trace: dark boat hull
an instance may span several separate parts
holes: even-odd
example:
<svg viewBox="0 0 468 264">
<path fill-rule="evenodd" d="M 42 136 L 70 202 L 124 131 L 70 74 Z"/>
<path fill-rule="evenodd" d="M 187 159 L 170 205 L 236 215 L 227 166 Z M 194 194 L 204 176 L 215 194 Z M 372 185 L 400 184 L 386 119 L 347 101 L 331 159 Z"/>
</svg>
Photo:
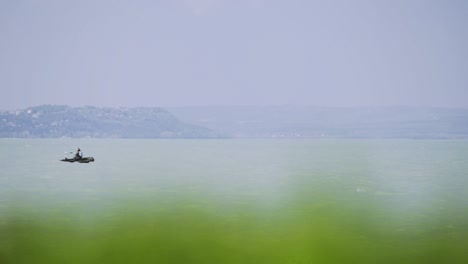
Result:
<svg viewBox="0 0 468 264">
<path fill-rule="evenodd" d="M 65 162 L 69 162 L 74 163 L 72 162 L 85 163 L 94 162 L 94 158 L 92 157 L 84 157 L 80 159 L 73 158 L 69 159 L 69 158 L 62 159 L 61 161 Z"/>
</svg>

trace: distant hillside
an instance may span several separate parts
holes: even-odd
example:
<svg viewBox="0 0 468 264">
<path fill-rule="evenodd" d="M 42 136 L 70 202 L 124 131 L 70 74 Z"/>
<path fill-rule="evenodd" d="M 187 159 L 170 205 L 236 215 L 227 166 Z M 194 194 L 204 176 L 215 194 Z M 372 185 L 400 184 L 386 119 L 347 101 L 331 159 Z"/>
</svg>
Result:
<svg viewBox="0 0 468 264">
<path fill-rule="evenodd" d="M 244 106 L 220 107 L 192 107 L 168 108 L 174 115 L 185 122 L 206 127 L 223 134 L 236 138 L 368 138 L 453 139 L 468 138 L 468 109 L 460 109 L 401 107 L 339 108 L 282 106 L 252 107 Z"/>
<path fill-rule="evenodd" d="M 26 137 L 39 138 L 73 137 L 118 138 L 215 138 L 220 136 L 209 129 L 194 125 L 191 125 L 181 122 L 169 112 L 161 108 L 108 108 L 86 107 L 76 107 L 49 105 L 44 105 L 11 112 L 0 112 L 0 137 L 17 137 L 22 138 Z"/>
</svg>

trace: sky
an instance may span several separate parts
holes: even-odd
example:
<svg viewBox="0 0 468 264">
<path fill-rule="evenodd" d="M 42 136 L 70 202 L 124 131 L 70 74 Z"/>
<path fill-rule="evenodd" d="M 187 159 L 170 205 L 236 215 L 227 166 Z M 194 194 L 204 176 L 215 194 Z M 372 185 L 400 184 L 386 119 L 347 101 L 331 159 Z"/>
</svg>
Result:
<svg viewBox="0 0 468 264">
<path fill-rule="evenodd" d="M 107 106 L 111 107 L 237 105 L 290 105 L 354 107 L 369 106 L 423 106 L 468 108 L 468 1 L 462 0 L 353 0 L 287 0 L 280 1 L 272 0 L 84 0 L 78 1 L 56 0 L 0 0 L 0 109 L 9 110 L 44 104 Z"/>
</svg>

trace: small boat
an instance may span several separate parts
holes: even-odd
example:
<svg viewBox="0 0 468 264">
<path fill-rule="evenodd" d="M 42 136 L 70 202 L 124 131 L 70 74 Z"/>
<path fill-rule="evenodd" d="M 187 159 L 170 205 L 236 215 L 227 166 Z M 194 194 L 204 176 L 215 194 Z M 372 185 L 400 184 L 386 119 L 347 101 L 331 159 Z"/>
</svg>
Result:
<svg viewBox="0 0 468 264">
<path fill-rule="evenodd" d="M 85 157 L 81 158 L 65 158 L 60 161 L 67 162 L 69 162 L 74 163 L 72 162 L 85 163 L 94 162 L 94 158 L 92 157 Z"/>
</svg>

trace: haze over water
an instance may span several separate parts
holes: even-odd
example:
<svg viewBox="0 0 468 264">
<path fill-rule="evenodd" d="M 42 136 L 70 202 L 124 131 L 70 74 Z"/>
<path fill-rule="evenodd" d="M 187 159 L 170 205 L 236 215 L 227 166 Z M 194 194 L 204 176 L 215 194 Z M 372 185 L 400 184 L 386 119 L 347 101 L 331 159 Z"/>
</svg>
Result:
<svg viewBox="0 0 468 264">
<path fill-rule="evenodd" d="M 468 194 L 468 141 L 459 140 L 251 140 L 12 139 L 0 139 L 0 263 L 322 263 L 468 263 Z M 362 107 L 426 107 L 425 119 L 384 119 L 376 118 L 382 130 L 356 122 L 370 117 L 358 110 L 355 119 L 345 119 L 352 133 L 343 133 L 344 125 L 322 115 L 304 115 L 305 121 L 285 130 L 296 133 L 301 124 L 308 136 L 317 136 L 317 124 L 309 121 L 320 120 L 336 137 L 353 135 L 360 127 L 373 133 L 356 134 L 363 137 L 456 138 L 466 135 L 466 116 L 456 112 L 447 119 L 439 119 L 429 108 L 468 108 L 468 1 L 457 0 L 441 1 L 400 0 L 390 1 L 358 0 L 315 1 L 303 0 L 279 1 L 270 0 L 72 1 L 0 1 L 0 111 L 48 105 L 111 107 L 162 107 L 176 109 L 191 106 L 259 106 L 284 105 L 333 108 Z M 88 123 L 74 113 L 60 135 L 52 118 L 36 124 L 34 114 L 18 122 L 17 111 L 0 121 L 11 137 L 23 136 L 110 135 L 98 133 L 75 134 L 78 125 L 93 129 L 103 121 L 92 117 Z M 75 151 L 77 147 L 96 159 L 94 163 L 84 164 L 60 162 L 66 152 Z M 233 128 L 240 137 L 247 135 L 237 130 L 239 124 L 249 132 L 252 128 L 241 113 L 240 119 L 217 119 L 213 127 Z M 277 136 L 278 115 L 270 115 L 271 132 Z M 122 137 L 131 128 L 122 122 Z M 260 138 L 272 133 L 256 133 Z"/>
</svg>

